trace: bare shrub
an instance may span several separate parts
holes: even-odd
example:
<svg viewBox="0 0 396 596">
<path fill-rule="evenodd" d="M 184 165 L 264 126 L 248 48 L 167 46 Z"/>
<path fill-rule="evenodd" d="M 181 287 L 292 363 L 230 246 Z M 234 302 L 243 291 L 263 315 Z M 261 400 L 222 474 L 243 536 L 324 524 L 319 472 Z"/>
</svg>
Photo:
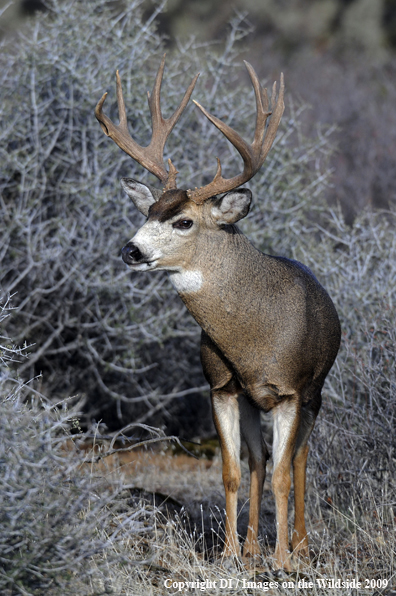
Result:
<svg viewBox="0 0 396 596">
<path fill-rule="evenodd" d="M 152 18 L 143 23 L 138 1 L 130 3 L 124 13 L 112 12 L 112 6 L 98 2 L 53 2 L 49 3 L 49 13 L 34 21 L 16 41 L 3 41 L 1 56 L 1 139 L 0 214 L 1 254 L 0 283 L 4 292 L 17 292 L 13 300 L 19 315 L 6 323 L 7 332 L 20 344 L 30 344 L 30 359 L 19 366 L 19 374 L 25 379 L 40 376 L 41 390 L 57 399 L 76 394 L 86 397 L 90 416 L 114 426 L 125 420 L 167 424 L 169 433 L 181 432 L 178 412 L 185 414 L 182 434 L 196 434 L 212 430 L 207 397 L 200 395 L 205 386 L 199 361 L 199 330 L 177 298 L 165 275 L 131 275 L 120 260 L 119 251 L 143 220 L 120 190 L 118 180 L 123 174 L 146 180 L 148 175 L 104 136 L 92 112 L 104 90 L 109 89 L 106 111 L 116 120 L 114 73 L 118 67 L 122 76 L 130 127 L 134 137 L 143 144 L 149 137 L 149 113 L 145 103 L 145 91 L 151 88 L 163 48 Z M 185 79 L 200 70 L 204 79 L 195 92 L 206 107 L 238 128 L 253 132 L 254 97 L 249 85 L 240 81 L 241 66 L 236 64 L 236 48 L 248 31 L 239 18 L 233 22 L 227 41 L 215 52 L 192 41 L 180 46 L 168 60 L 162 103 L 165 116 L 178 104 Z M 251 185 L 256 194 L 270 202 L 283 211 L 292 202 L 308 209 L 326 181 L 317 159 L 328 152 L 327 138 L 307 142 L 298 136 L 298 114 L 284 118 L 284 137 L 272 151 L 263 173 Z M 220 156 L 227 175 L 240 160 L 211 125 L 189 106 L 166 148 L 180 172 L 180 183 L 197 186 L 212 178 L 216 165 L 215 156 Z M 292 142 L 296 147 L 290 162 Z"/>
<path fill-rule="evenodd" d="M 0 335 L 0 364 L 2 367 L 1 375 L 4 376 L 9 363 L 18 362 L 25 356 L 26 349 L 20 348 L 13 344 L 12 340 L 6 336 Z M 5 299 L 0 296 L 0 324 L 10 316 L 10 298 Z"/>
<path fill-rule="evenodd" d="M 119 250 L 142 220 L 119 190 L 118 178 L 123 174 L 134 175 L 135 165 L 105 138 L 93 114 L 94 105 L 105 89 L 112 86 L 117 67 L 123 74 L 133 134 L 144 138 L 148 122 L 143 104 L 145 91 L 152 86 L 152 75 L 157 65 L 150 56 L 162 52 L 161 42 L 151 22 L 143 24 L 138 2 L 131 3 L 126 13 L 119 15 L 100 2 L 54 3 L 50 4 L 51 11 L 24 31 L 23 42 L 4 42 L 2 50 L 2 120 L 1 223 L 2 248 L 1 285 L 8 292 L 18 292 L 13 301 L 19 313 L 6 327 L 17 342 L 33 344 L 30 358 L 18 371 L 27 379 L 42 372 L 45 388 L 58 397 L 77 393 L 88 396 L 92 416 L 121 419 L 127 409 L 143 416 L 172 392 L 173 397 L 192 387 L 203 385 L 197 363 L 189 368 L 188 385 L 182 380 L 171 363 L 179 348 L 188 354 L 196 330 L 174 298 L 164 291 L 165 277 L 130 277 L 119 259 Z M 169 356 L 156 380 L 150 369 L 157 367 L 156 352 L 166 341 Z M 177 87 L 170 85 L 164 95 L 166 105 L 177 101 Z M 179 63 L 174 66 L 173 77 L 182 77 L 186 67 Z"/>
<path fill-rule="evenodd" d="M 0 408 L 2 423 L 0 429 L 0 590 L 3 595 L 73 594 L 69 584 L 78 578 L 78 594 L 87 594 L 93 581 L 89 567 L 94 554 L 103 553 L 111 542 L 98 532 L 98 522 L 106 524 L 111 512 L 106 507 L 114 493 L 101 485 L 88 474 L 81 474 L 80 468 L 82 459 L 71 446 L 69 451 L 65 450 L 65 444 L 77 412 L 76 408 L 67 408 L 65 402 L 56 408 L 34 398 L 28 406 L 23 403 L 22 396 L 28 390 L 22 383 L 12 379 L 5 369 L 2 350 L 2 367 L 0 371 Z M 15 349 L 15 357 L 20 357 L 19 351 Z M 5 354 L 10 356 L 10 347 Z M 10 391 L 10 384 L 15 388 Z"/>
<path fill-rule="evenodd" d="M 101 434 L 98 426 L 84 433 L 80 429 L 81 403 L 69 399 L 54 404 L 27 384 L 14 377 L 8 365 L 23 358 L 23 351 L 8 341 L 7 345 L 0 345 L 0 495 L 0 593 L 5 596 L 40 596 L 45 593 L 50 596 L 101 595 L 126 582 L 122 580 L 122 566 L 150 564 L 154 556 L 132 550 L 130 545 L 142 543 L 142 536 L 147 537 L 156 526 L 156 510 L 143 503 L 134 504 L 122 474 L 106 474 L 106 468 L 98 469 L 94 464 L 105 455 L 106 448 L 102 440 L 97 449 L 86 449 L 92 442 L 92 437 L 100 442 Z M 0 323 L 11 315 L 7 299 L 0 302 Z M 150 427 L 144 427 L 153 437 L 148 443 L 164 439 L 163 433 Z M 125 434 L 118 430 L 106 453 L 114 453 L 111 446 Z"/>
<path fill-rule="evenodd" d="M 318 121 L 326 125 L 336 124 L 338 130 L 332 139 L 337 148 L 330 163 L 333 169 L 333 184 L 328 194 L 334 204 L 340 202 L 349 223 L 366 208 L 371 207 L 386 209 L 396 204 L 395 185 L 395 155 L 396 121 L 393 107 L 396 99 L 394 87 L 391 83 L 395 75 L 395 57 L 393 53 L 386 54 L 386 59 L 378 61 L 368 52 L 338 52 L 334 50 L 320 56 L 312 52 L 293 54 L 286 70 L 294 93 L 310 103 L 313 109 L 308 113 L 305 123 L 311 134 L 315 129 Z"/>
<path fill-rule="evenodd" d="M 343 337 L 340 353 L 326 381 L 323 394 L 323 405 L 310 441 L 310 455 L 308 459 L 308 516 L 311 520 L 311 541 L 315 554 L 324 553 L 315 560 L 316 570 L 324 573 L 325 566 L 334 576 L 346 574 L 348 569 L 355 568 L 360 576 L 391 577 L 394 572 L 393 553 L 394 545 L 396 437 L 396 324 L 395 291 L 396 269 L 395 214 L 393 210 L 384 211 L 367 209 L 357 216 L 351 225 L 347 225 L 340 206 L 332 209 L 325 205 L 322 189 L 316 194 L 315 188 L 295 194 L 287 190 L 288 203 L 283 202 L 280 195 L 275 202 L 264 193 L 262 202 L 255 205 L 250 218 L 243 225 L 261 249 L 294 258 L 308 265 L 326 288 L 334 301 L 340 317 Z M 295 148 L 290 154 L 290 164 L 297 158 Z M 356 542 L 351 546 L 351 532 Z M 331 569 L 336 560 L 339 567 Z"/>
</svg>

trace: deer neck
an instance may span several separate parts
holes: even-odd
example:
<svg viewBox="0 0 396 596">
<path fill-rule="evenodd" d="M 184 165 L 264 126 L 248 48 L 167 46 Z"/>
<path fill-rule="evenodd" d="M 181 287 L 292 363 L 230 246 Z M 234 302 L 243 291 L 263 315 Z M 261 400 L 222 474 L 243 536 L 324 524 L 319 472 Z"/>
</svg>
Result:
<svg viewBox="0 0 396 596">
<path fill-rule="evenodd" d="M 219 341 L 219 333 L 224 333 L 224 326 L 231 330 L 235 327 L 237 316 L 239 321 L 251 299 L 249 295 L 249 282 L 245 278 L 246 272 L 256 268 L 257 256 L 258 252 L 235 226 L 229 226 L 215 234 L 210 232 L 200 235 L 195 251 L 187 266 L 179 272 L 170 273 L 170 279 L 187 308 L 201 327 L 215 341 Z"/>
</svg>

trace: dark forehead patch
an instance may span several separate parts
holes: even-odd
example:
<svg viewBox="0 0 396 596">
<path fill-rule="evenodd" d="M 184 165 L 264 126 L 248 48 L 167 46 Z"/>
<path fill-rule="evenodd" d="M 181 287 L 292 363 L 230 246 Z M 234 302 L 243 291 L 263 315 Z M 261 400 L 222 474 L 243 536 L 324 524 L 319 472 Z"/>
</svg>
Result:
<svg viewBox="0 0 396 596">
<path fill-rule="evenodd" d="M 151 219 L 155 219 L 162 223 L 172 218 L 182 211 L 184 207 L 189 201 L 189 199 L 185 190 L 178 189 L 176 190 L 170 190 L 165 192 L 158 201 L 152 204 L 149 209 L 148 216 Z"/>
</svg>

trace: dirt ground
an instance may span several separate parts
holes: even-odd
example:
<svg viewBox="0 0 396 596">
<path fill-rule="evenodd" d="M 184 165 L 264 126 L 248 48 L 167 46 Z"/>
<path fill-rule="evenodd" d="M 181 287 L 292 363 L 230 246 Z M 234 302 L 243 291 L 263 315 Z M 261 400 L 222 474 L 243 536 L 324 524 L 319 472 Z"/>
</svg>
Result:
<svg viewBox="0 0 396 596">
<path fill-rule="evenodd" d="M 117 483 L 121 477 L 123 483 L 131 492 L 131 504 L 136 505 L 139 500 L 152 504 L 168 517 L 184 516 L 190 528 L 196 528 L 204 532 L 206 548 L 214 553 L 221 551 L 224 535 L 225 499 L 222 478 L 221 457 L 219 447 L 212 459 L 202 456 L 197 459 L 186 454 L 174 453 L 171 449 L 163 450 L 134 450 L 109 456 L 95 464 L 91 464 L 93 475 L 102 477 L 111 483 Z M 267 476 L 264 487 L 260 524 L 260 536 L 271 551 L 275 546 L 275 509 L 271 486 L 271 459 L 267 465 Z M 243 539 L 247 531 L 249 507 L 249 470 L 247 457 L 242 457 L 241 464 L 242 478 L 239 492 L 238 517 L 238 532 Z"/>
</svg>

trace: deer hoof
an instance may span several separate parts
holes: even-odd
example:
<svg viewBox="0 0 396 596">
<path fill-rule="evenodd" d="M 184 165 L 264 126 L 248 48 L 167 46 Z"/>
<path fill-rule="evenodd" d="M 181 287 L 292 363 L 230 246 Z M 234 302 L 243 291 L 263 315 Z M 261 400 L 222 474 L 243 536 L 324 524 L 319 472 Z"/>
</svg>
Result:
<svg viewBox="0 0 396 596">
<path fill-rule="evenodd" d="M 279 570 L 283 570 L 289 573 L 293 571 L 291 559 L 291 554 L 288 550 L 286 553 L 282 553 L 276 549 L 274 557 L 274 569 L 275 571 Z"/>
<path fill-rule="evenodd" d="M 303 539 L 299 539 L 295 533 L 292 538 L 292 547 L 293 555 L 303 559 L 309 559 L 309 554 L 308 539 L 306 534 Z"/>
<path fill-rule="evenodd" d="M 261 550 L 257 542 L 258 541 L 251 542 L 247 542 L 246 540 L 243 550 L 243 558 L 261 558 Z"/>
</svg>

